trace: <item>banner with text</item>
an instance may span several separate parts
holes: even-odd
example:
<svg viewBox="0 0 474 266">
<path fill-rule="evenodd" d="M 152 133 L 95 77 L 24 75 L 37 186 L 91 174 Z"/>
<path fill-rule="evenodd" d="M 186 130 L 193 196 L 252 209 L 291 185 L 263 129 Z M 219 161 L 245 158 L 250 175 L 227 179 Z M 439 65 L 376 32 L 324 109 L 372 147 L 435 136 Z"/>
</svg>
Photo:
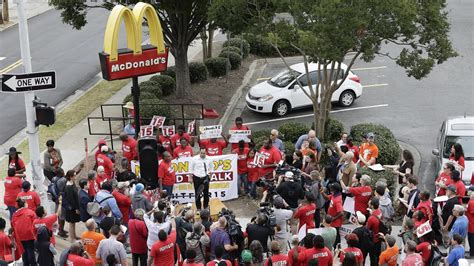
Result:
<svg viewBox="0 0 474 266">
<path fill-rule="evenodd" d="M 229 139 L 229 143 L 237 143 L 241 140 L 243 140 L 247 143 L 251 141 L 250 140 L 247 136 L 251 135 L 251 130 L 229 130 L 229 134 L 231 135 Z"/>
<path fill-rule="evenodd" d="M 221 137 L 222 131 L 222 125 L 214 125 L 210 126 L 201 126 L 199 127 L 200 135 L 200 139 L 206 139 L 217 138 Z"/>
</svg>

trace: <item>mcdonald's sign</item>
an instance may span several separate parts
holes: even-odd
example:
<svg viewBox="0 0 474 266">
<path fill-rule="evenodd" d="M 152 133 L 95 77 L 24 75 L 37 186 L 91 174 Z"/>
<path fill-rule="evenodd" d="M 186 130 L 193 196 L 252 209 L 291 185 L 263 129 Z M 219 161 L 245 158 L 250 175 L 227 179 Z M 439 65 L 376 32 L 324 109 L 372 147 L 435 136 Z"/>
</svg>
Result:
<svg viewBox="0 0 474 266">
<path fill-rule="evenodd" d="M 168 53 L 168 48 L 165 47 L 161 25 L 155 9 L 149 4 L 138 2 L 132 10 L 122 5 L 118 5 L 114 7 L 109 16 L 105 32 L 104 41 L 104 51 L 99 53 L 100 62 L 103 78 L 107 80 L 114 80 L 140 76 L 164 71 L 167 69 Z M 127 48 L 118 49 L 118 39 L 122 17 L 124 19 L 127 41 Z M 141 28 L 143 17 L 146 17 L 150 33 L 150 44 L 142 45 L 142 33 Z"/>
</svg>

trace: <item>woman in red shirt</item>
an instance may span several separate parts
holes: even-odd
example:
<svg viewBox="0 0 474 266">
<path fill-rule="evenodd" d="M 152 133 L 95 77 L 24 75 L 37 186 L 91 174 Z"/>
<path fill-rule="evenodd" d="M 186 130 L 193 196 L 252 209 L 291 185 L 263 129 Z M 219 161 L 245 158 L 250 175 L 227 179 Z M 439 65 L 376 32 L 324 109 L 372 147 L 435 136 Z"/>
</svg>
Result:
<svg viewBox="0 0 474 266">
<path fill-rule="evenodd" d="M 247 160 L 249 149 L 245 147 L 245 143 L 242 139 L 238 144 L 240 146 L 236 149 L 232 150 L 232 154 L 237 154 L 238 158 L 237 159 L 237 170 L 239 178 L 238 182 L 239 184 L 239 194 L 241 194 L 241 189 L 242 185 L 245 193 L 246 194 L 250 193 L 249 192 L 249 187 L 247 179 Z"/>
<path fill-rule="evenodd" d="M 7 154 L 9 155 L 8 168 L 13 168 L 16 170 L 16 174 L 18 174 L 22 175 L 27 170 L 23 161 L 18 155 L 22 153 L 20 152 L 18 152 L 15 147 L 11 147 L 10 146 L 9 151 Z"/>
<path fill-rule="evenodd" d="M 254 163 L 254 159 L 256 152 L 255 148 L 248 151 L 247 160 L 247 179 L 248 185 L 250 189 L 250 196 L 254 199 L 258 198 L 257 197 L 256 192 L 256 183 L 258 179 L 259 176 L 258 172 L 258 168 L 256 164 Z"/>
<path fill-rule="evenodd" d="M 465 167 L 464 153 L 461 144 L 457 143 L 455 143 L 451 148 L 451 152 L 449 158 L 449 160 L 453 162 L 455 165 L 456 169 L 462 173 Z"/>
<path fill-rule="evenodd" d="M 22 179 L 16 176 L 16 172 L 14 168 L 9 168 L 8 171 L 8 175 L 5 179 L 4 184 L 5 189 L 4 202 L 8 209 L 10 214 L 10 221 L 12 218 L 13 214 L 16 210 L 17 208 L 16 203 L 16 199 L 22 188 Z"/>
</svg>

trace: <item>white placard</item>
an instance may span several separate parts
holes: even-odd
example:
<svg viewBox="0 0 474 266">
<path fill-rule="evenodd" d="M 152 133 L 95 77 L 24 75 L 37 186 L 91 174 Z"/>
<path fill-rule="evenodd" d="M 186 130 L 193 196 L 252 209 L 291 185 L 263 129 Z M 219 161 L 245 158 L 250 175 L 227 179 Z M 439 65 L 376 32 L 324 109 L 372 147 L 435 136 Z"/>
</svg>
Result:
<svg viewBox="0 0 474 266">
<path fill-rule="evenodd" d="M 199 128 L 200 134 L 200 138 L 201 140 L 206 139 L 217 138 L 221 137 L 222 133 L 222 125 L 213 125 L 211 126 L 200 126 Z"/>
<path fill-rule="evenodd" d="M 320 235 L 324 232 L 325 228 L 311 228 L 313 229 L 308 229 L 307 232 L 308 234 L 311 233 L 315 235 Z"/>
<path fill-rule="evenodd" d="M 188 123 L 187 132 L 188 134 L 193 135 L 195 132 L 195 128 L 196 120 L 194 120 Z"/>
<path fill-rule="evenodd" d="M 169 126 L 162 126 L 162 134 L 165 136 L 171 136 L 175 134 L 175 126 L 173 125 Z"/>
<path fill-rule="evenodd" d="M 253 163 L 259 167 L 263 166 L 265 162 L 265 155 L 259 152 L 257 152 L 254 157 L 254 161 Z"/>
<path fill-rule="evenodd" d="M 151 119 L 150 126 L 151 126 L 159 128 L 163 126 L 166 119 L 166 117 L 160 116 L 153 116 L 152 121 Z"/>
<path fill-rule="evenodd" d="M 355 207 L 354 209 L 355 202 L 353 197 L 346 197 L 344 202 L 343 207 L 344 211 L 348 212 L 352 214 L 355 214 Z"/>
<path fill-rule="evenodd" d="M 428 221 L 420 225 L 416 230 L 417 237 L 419 238 L 432 231 L 432 230 L 429 219 Z"/>
<path fill-rule="evenodd" d="M 345 238 L 345 236 L 352 233 L 352 229 L 349 227 L 345 225 L 343 225 L 340 227 L 340 231 L 339 231 L 341 239 Z"/>
<path fill-rule="evenodd" d="M 140 126 L 139 138 L 140 137 L 146 137 L 153 136 L 153 128 L 155 127 L 148 125 L 146 126 Z"/>
<path fill-rule="evenodd" d="M 306 224 L 305 224 L 302 226 L 301 227 L 298 232 L 298 240 L 301 241 L 305 238 L 306 234 Z"/>
<path fill-rule="evenodd" d="M 251 141 L 250 140 L 247 136 L 251 135 L 251 130 L 229 130 L 229 134 L 231 135 L 229 139 L 229 143 L 237 143 L 241 140 L 243 140 L 247 143 Z"/>
</svg>

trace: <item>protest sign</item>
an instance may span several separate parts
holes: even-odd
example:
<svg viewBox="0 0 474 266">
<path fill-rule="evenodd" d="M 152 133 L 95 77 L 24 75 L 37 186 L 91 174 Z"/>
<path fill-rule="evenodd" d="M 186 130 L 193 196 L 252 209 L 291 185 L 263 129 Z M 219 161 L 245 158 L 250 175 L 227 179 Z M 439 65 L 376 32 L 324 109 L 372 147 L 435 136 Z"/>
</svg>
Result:
<svg viewBox="0 0 474 266">
<path fill-rule="evenodd" d="M 429 219 L 428 221 L 420 225 L 416 230 L 417 237 L 419 238 L 423 236 L 432 231 L 431 224 L 430 226 Z"/>
<path fill-rule="evenodd" d="M 348 212 L 352 214 L 355 214 L 355 210 L 354 208 L 355 202 L 353 197 L 346 197 L 344 203 L 343 207 L 344 211 Z"/>
<path fill-rule="evenodd" d="M 162 134 L 165 136 L 171 136 L 175 134 L 175 126 L 173 125 L 169 126 L 162 126 Z"/>
<path fill-rule="evenodd" d="M 305 238 L 306 234 L 306 224 L 305 224 L 302 226 L 301 227 L 298 232 L 298 240 L 301 241 Z"/>
<path fill-rule="evenodd" d="M 166 117 L 160 116 L 153 116 L 152 121 L 151 119 L 150 126 L 152 126 L 158 128 L 162 127 L 163 126 L 166 119 Z"/>
<path fill-rule="evenodd" d="M 257 152 L 254 157 L 254 161 L 253 163 L 259 167 L 263 166 L 265 161 L 265 155 L 259 152 Z"/>
<path fill-rule="evenodd" d="M 206 139 L 217 138 L 221 137 L 222 133 L 222 125 L 214 125 L 212 126 L 200 126 L 199 128 L 200 134 L 200 138 L 201 140 Z"/>
<path fill-rule="evenodd" d="M 345 236 L 352 233 L 352 228 L 347 225 L 342 225 L 340 228 L 339 232 L 340 234 L 341 239 L 344 238 L 345 238 Z"/>
<path fill-rule="evenodd" d="M 140 130 L 139 135 L 140 139 L 142 137 L 148 137 L 153 136 L 153 126 L 148 125 L 146 126 L 140 126 Z"/>
<path fill-rule="evenodd" d="M 187 128 L 187 133 L 191 135 L 194 135 L 195 133 L 195 128 L 196 120 L 192 120 L 194 121 L 189 122 Z"/>
<path fill-rule="evenodd" d="M 231 135 L 229 139 L 229 143 L 237 143 L 241 140 L 243 140 L 247 143 L 251 141 L 250 140 L 247 136 L 251 135 L 251 130 L 229 130 L 229 134 Z"/>
</svg>

